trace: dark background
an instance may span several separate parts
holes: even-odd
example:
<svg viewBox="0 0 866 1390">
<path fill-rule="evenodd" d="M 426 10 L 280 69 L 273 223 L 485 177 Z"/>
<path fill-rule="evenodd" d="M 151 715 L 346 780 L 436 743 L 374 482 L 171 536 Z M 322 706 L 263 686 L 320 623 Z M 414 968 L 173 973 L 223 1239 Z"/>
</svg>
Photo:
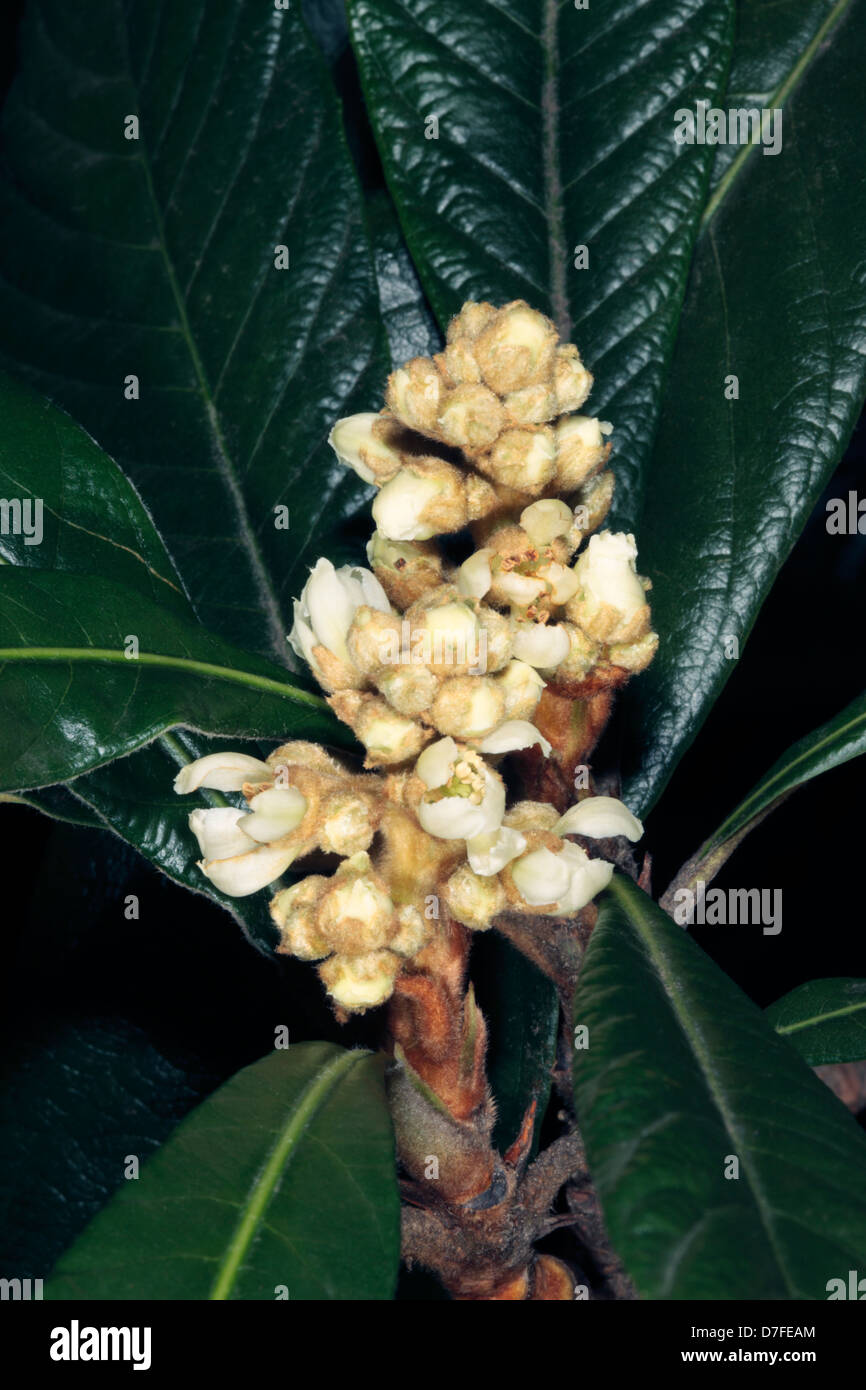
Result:
<svg viewBox="0 0 866 1390">
<path fill-rule="evenodd" d="M 175 887 L 112 835 L 53 823 L 32 810 L 0 805 L 6 970 L 3 1004 L 3 1098 L 0 1113 L 0 1276 L 40 1277 L 120 1180 L 124 1155 L 147 1156 L 188 1109 L 234 1071 L 272 1049 L 275 1024 L 288 1023 L 294 1040 L 338 1034 L 325 1008 L 301 1002 L 310 990 L 309 967 L 260 957 L 245 941 L 231 918 L 206 900 Z M 714 711 L 648 821 L 646 845 L 653 853 L 655 894 L 660 894 L 678 868 L 788 745 L 832 716 L 866 687 L 863 617 L 866 605 L 866 536 L 828 536 L 825 500 L 857 490 L 865 496 L 866 416 L 781 575 Z M 718 877 L 717 885 L 783 889 L 783 930 L 772 938 L 753 927 L 695 929 L 695 938 L 758 1004 L 765 1005 L 806 979 L 866 975 L 866 951 L 860 877 L 865 864 L 860 793 L 864 763 L 854 762 L 806 785 L 754 832 Z M 354 151 L 368 188 L 382 182 L 378 159 L 362 115 L 355 73 L 337 30 L 317 26 L 344 97 Z M 14 30 L 21 4 L 11 4 L 0 16 L 0 92 L 4 92 L 14 65 Z M 139 921 L 124 919 L 126 895 L 139 897 Z"/>
</svg>

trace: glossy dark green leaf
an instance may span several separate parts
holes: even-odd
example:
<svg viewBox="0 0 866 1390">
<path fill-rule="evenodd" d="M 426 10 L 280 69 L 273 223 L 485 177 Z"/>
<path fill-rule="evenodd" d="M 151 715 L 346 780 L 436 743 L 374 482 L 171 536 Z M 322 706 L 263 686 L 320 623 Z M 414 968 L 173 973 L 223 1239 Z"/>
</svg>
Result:
<svg viewBox="0 0 866 1390">
<path fill-rule="evenodd" d="M 474 935 L 472 957 L 472 974 L 477 1000 L 488 1025 L 487 1073 L 496 1103 L 495 1144 L 503 1153 L 517 1138 L 526 1110 L 533 1100 L 537 1103 L 536 1136 L 544 1115 L 556 1053 L 559 1006 L 557 991 L 552 981 L 497 931 Z"/>
<path fill-rule="evenodd" d="M 860 1061 L 866 1058 L 866 980 L 838 978 L 811 981 L 796 988 L 767 1008 L 767 1018 L 777 1032 L 791 1043 L 810 1066 Z"/>
<path fill-rule="evenodd" d="M 766 1018 L 662 910 L 628 880 L 617 874 L 604 900 L 580 975 L 574 1020 L 589 1027 L 589 1047 L 576 1053 L 575 1077 L 579 1123 L 613 1243 L 642 1296 L 653 1299 L 825 1299 L 829 1279 L 844 1277 L 866 1259 L 865 1137 L 840 1103 L 775 1032 Z"/>
<path fill-rule="evenodd" d="M 117 466 L 70 417 L 15 379 L 0 373 L 0 494 L 9 506 L 8 519 L 0 530 L 0 555 L 5 563 L 39 569 L 99 574 L 138 591 L 168 609 L 191 618 L 192 611 L 171 560 L 138 494 Z"/>
<path fill-rule="evenodd" d="M 36 1032 L 5 1046 L 0 1126 L 0 1263 L 2 1276 L 44 1278 L 54 1262 L 121 1183 L 127 1155 L 145 1158 L 163 1142 L 190 1108 L 218 1081 L 217 1077 L 203 1076 L 187 1055 L 174 1055 L 140 1028 L 118 1018 L 60 1020 L 56 1017 L 38 1022 Z M 70 906 L 73 921 L 82 900 L 80 895 Z"/>
<path fill-rule="evenodd" d="M 85 7 L 33 0 L 22 26 L 20 71 L 6 102 L 2 131 L 6 176 L 0 192 L 0 353 L 9 366 L 67 407 L 133 479 L 158 523 L 201 619 L 221 635 L 289 663 L 285 640 L 292 599 L 319 553 L 357 556 L 366 534 L 348 521 L 364 491 L 355 476 L 337 464 L 325 441 L 334 417 L 375 400 L 384 370 L 373 273 L 362 226 L 361 205 L 325 63 L 306 33 L 298 4 L 286 10 L 255 0 L 97 0 Z M 130 375 L 138 378 L 139 399 L 124 396 Z M 286 247 L 288 269 L 276 268 L 277 247 Z"/>
<path fill-rule="evenodd" d="M 714 102 L 721 88 L 730 51 L 733 7 L 725 0 L 656 0 L 580 8 L 553 0 L 523 0 L 467 5 L 457 0 L 350 0 L 353 40 L 379 148 L 409 247 L 441 326 L 467 297 L 503 301 L 520 295 L 554 316 L 566 336 L 573 336 L 596 379 L 590 408 L 614 419 L 619 510 L 632 518 L 653 431 L 713 151 L 710 147 L 677 145 L 673 138 L 675 110 L 703 98 Z M 589 249 L 589 269 L 575 268 L 575 247 Z"/>
<path fill-rule="evenodd" d="M 0 734 L 0 786 L 7 791 L 62 781 L 137 749 L 173 726 L 187 724 L 210 733 L 272 739 L 291 734 L 325 741 L 341 736 L 341 728 L 321 697 L 288 682 L 283 669 L 236 648 L 120 584 L 93 576 L 7 567 L 0 570 L 0 694 L 6 714 Z M 130 637 L 138 641 L 137 656 L 127 657 Z"/>
<path fill-rule="evenodd" d="M 682 888 L 693 889 L 696 879 L 711 880 L 746 836 L 791 793 L 813 778 L 866 752 L 866 693 L 856 699 L 830 721 L 810 733 L 786 750 L 747 796 L 679 872 L 661 901 L 667 909 L 676 891 Z"/>
<path fill-rule="evenodd" d="M 645 812 L 660 792 L 723 687 L 769 588 L 845 447 L 866 392 L 866 264 L 857 228 L 866 225 L 866 186 L 862 178 L 862 131 L 866 117 L 866 90 L 860 76 L 866 59 L 866 26 L 851 0 L 840 0 L 832 7 L 770 5 L 748 0 L 746 10 L 765 12 L 762 53 L 777 85 L 766 105 L 783 109 L 782 152 L 766 157 L 756 145 L 742 148 L 711 196 L 697 247 L 639 529 L 642 569 L 653 577 L 653 621 L 663 637 L 657 659 L 625 695 L 629 747 L 625 796 L 636 811 Z M 813 18 L 792 44 L 791 14 Z M 738 399 L 725 399 L 731 376 L 738 378 Z"/>
<path fill-rule="evenodd" d="M 61 1260 L 45 1286 L 46 1299 L 242 1299 L 383 1300 L 393 1296 L 399 1260 L 399 1204 L 394 1167 L 393 1138 L 384 1094 L 382 1058 L 362 1051 L 346 1051 L 326 1042 L 294 1045 L 244 1069 L 184 1121 L 158 1153 L 143 1166 L 138 1181 L 129 1181 Z"/>
<path fill-rule="evenodd" d="M 425 298 L 390 199 L 383 191 L 367 199 L 367 216 L 379 297 L 381 318 L 385 327 L 392 365 L 396 367 L 416 356 L 430 355 L 441 350 L 442 339 Z"/>
</svg>

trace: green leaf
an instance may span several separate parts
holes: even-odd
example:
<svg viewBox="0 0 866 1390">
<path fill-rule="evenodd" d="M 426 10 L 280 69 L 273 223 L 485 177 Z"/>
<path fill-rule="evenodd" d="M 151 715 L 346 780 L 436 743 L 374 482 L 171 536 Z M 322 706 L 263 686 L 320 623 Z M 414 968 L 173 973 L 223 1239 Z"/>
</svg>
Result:
<svg viewBox="0 0 866 1390">
<path fill-rule="evenodd" d="M 810 1066 L 816 1066 L 862 1060 L 866 1057 L 866 980 L 835 978 L 811 981 L 796 988 L 767 1008 L 766 1016 L 777 1032 L 791 1043 Z"/>
<path fill-rule="evenodd" d="M 285 1285 L 290 1299 L 381 1300 L 393 1297 L 399 1259 L 399 1204 L 394 1169 L 393 1139 L 385 1100 L 381 1057 L 324 1043 L 294 1045 L 241 1071 L 186 1119 L 156 1155 L 143 1165 L 138 1181 L 128 1182 L 59 1262 L 43 1290 L 48 1299 L 274 1300 Z"/>
<path fill-rule="evenodd" d="M 498 1109 L 492 1142 L 503 1152 L 516 1140 L 524 1116 L 531 1101 L 537 1100 L 536 1137 L 544 1115 L 556 1053 L 559 1005 L 555 984 L 497 931 L 474 935 L 471 965 L 478 1002 L 488 1026 L 487 1073 Z"/>
<path fill-rule="evenodd" d="M 666 910 L 672 909 L 674 893 L 685 888 L 693 890 L 697 879 L 710 882 L 745 837 L 796 789 L 813 778 L 866 752 L 866 694 L 858 697 L 835 717 L 797 742 L 783 754 L 718 829 L 684 865 L 666 891 L 661 901 Z"/>
<path fill-rule="evenodd" d="M 806 7 L 814 22 L 791 43 L 790 12 L 803 16 L 804 7 L 772 6 L 749 0 L 747 11 L 762 10 L 784 56 L 784 77 L 777 56 L 769 66 L 778 82 L 766 105 L 783 108 L 783 146 L 779 155 L 765 157 L 757 146 L 744 146 L 728 167 L 704 214 L 650 474 L 652 482 L 638 529 L 642 571 L 653 577 L 653 623 L 662 636 L 658 657 L 623 697 L 627 735 L 625 799 L 640 815 L 649 809 L 694 737 L 733 668 L 764 598 L 847 443 L 866 391 L 866 280 L 860 243 L 850 228 L 866 224 L 866 189 L 861 176 L 866 90 L 860 76 L 866 61 L 866 27 L 848 0 L 839 0 L 829 12 Z M 725 399 L 728 377 L 738 378 L 739 399 Z"/>
<path fill-rule="evenodd" d="M 602 904 L 578 983 L 574 1020 L 589 1027 L 589 1048 L 576 1054 L 575 1075 L 579 1122 L 611 1239 L 643 1297 L 654 1299 L 825 1299 L 827 1282 L 862 1264 L 866 1253 L 866 1201 L 863 1186 L 866 1140 L 853 1119 L 772 1028 L 765 1017 L 664 912 L 626 878 L 616 875 Z M 739 1177 L 727 1177 L 733 1156 L 739 1160 Z"/>
<path fill-rule="evenodd" d="M 573 336 L 596 379 L 590 409 L 614 420 L 619 509 L 633 518 L 648 455 L 713 152 L 711 146 L 678 146 L 673 140 L 675 110 L 719 97 L 730 52 L 733 7 L 724 0 L 662 0 L 580 9 L 559 0 L 508 0 L 507 4 L 466 5 L 459 0 L 349 0 L 352 34 L 374 130 L 410 250 L 441 326 L 467 298 L 505 300 L 520 296 L 553 315 L 566 337 Z M 589 269 L 575 269 L 575 247 L 589 248 Z"/>
<path fill-rule="evenodd" d="M 283 669 L 237 649 L 125 587 L 103 578 L 8 567 L 0 571 L 0 694 L 7 716 L 0 733 L 0 787 L 10 790 L 45 785 L 67 779 L 138 748 L 175 725 L 188 724 L 207 732 L 259 738 L 306 737 L 322 740 L 345 738 L 322 698 L 286 681 Z M 130 635 L 138 640 L 138 656 L 129 660 L 126 653 Z"/>
<path fill-rule="evenodd" d="M 29 511 L 9 510 L 9 523 L 0 529 L 0 556 L 7 564 L 42 569 L 100 574 L 134 589 L 173 611 L 190 618 L 193 614 L 172 562 L 138 494 L 111 458 L 69 416 L 12 378 L 0 372 L 0 493 L 7 502 L 30 503 Z"/>
<path fill-rule="evenodd" d="M 0 355 L 89 428 L 137 485 L 170 549 L 200 619 L 221 635 L 289 663 L 285 640 L 291 603 L 318 553 L 356 558 L 364 535 L 350 520 L 365 489 L 351 472 L 338 465 L 325 441 L 334 418 L 372 403 L 385 366 L 373 274 L 363 229 L 360 199 L 327 70 L 294 4 L 288 12 L 254 0 L 95 0 L 85 9 L 44 0 L 29 5 L 22 28 L 20 70 L 4 108 L 5 177 L 0 192 Z M 124 397 L 127 377 L 139 378 L 139 400 Z M 289 269 L 276 268 L 275 247 L 288 248 Z M 277 507 L 289 507 L 289 529 L 277 529 Z M 138 138 L 127 138 L 129 115 L 139 118 Z"/>
</svg>

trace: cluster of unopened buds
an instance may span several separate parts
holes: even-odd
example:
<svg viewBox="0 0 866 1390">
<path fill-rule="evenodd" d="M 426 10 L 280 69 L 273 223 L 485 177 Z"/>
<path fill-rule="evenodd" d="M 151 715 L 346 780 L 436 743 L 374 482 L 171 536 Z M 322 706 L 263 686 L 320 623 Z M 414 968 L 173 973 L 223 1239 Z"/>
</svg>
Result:
<svg viewBox="0 0 866 1390">
<path fill-rule="evenodd" d="M 238 897 L 274 884 L 295 862 L 317 852 L 342 858 L 335 873 L 310 875 L 277 892 L 270 905 L 284 952 L 315 962 L 327 991 L 344 1011 L 363 1011 L 388 999 L 400 970 L 423 967 L 423 953 L 438 931 L 440 898 L 454 920 L 483 931 L 504 911 L 573 918 L 608 884 L 613 867 L 567 837 L 640 839 L 641 823 L 615 798 L 588 795 L 563 814 L 544 802 L 507 803 L 502 759 L 520 749 L 552 750 L 533 719 L 546 687 L 574 699 L 623 683 L 650 663 L 657 647 L 633 535 L 600 530 L 612 502 L 610 424 L 579 413 L 593 382 L 574 345 L 560 343 L 552 322 L 520 300 L 502 307 L 468 302 L 450 325 L 443 353 L 412 360 L 389 377 L 384 411 L 339 420 L 329 438 L 337 457 L 378 489 L 371 508 L 377 528 L 367 548 L 369 569 L 317 561 L 295 607 L 290 642 L 366 750 L 365 773 L 356 773 L 316 745 L 290 742 L 262 761 L 237 753 L 214 754 L 184 768 L 174 784 L 180 793 L 203 788 L 243 793 L 246 805 L 193 811 L 189 821 L 202 849 L 201 869 L 221 892 Z"/>
</svg>

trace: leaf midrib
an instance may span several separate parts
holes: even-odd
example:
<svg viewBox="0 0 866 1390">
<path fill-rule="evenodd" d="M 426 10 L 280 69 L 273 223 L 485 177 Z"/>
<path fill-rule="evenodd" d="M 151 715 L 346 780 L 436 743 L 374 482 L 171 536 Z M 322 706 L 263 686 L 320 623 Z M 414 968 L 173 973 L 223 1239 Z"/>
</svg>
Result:
<svg viewBox="0 0 866 1390">
<path fill-rule="evenodd" d="M 663 988 L 671 1010 L 703 1075 L 707 1089 L 723 1123 L 734 1142 L 746 1176 L 749 1190 L 785 1285 L 793 1297 L 795 1290 L 788 1277 L 771 1219 L 771 1210 L 766 1202 L 759 1179 L 748 1156 L 748 1149 L 730 1112 L 723 1095 L 716 1085 L 708 1057 L 686 1011 L 680 1007 L 676 994 L 672 988 L 666 963 L 656 947 L 651 927 L 648 923 L 641 905 L 633 900 L 631 886 L 625 887 L 617 872 L 611 881 L 609 890 L 634 926 Z"/>
<path fill-rule="evenodd" d="M 328 707 L 324 698 L 287 683 L 255 673 L 190 658 L 174 657 L 158 653 L 139 652 L 136 658 L 127 657 L 123 650 L 92 647 L 50 647 L 0 648 L 0 662 L 91 663 L 106 662 L 125 665 L 133 670 L 143 665 L 172 670 L 181 670 L 207 678 L 215 678 L 273 694 L 325 711 Z"/>
<path fill-rule="evenodd" d="M 781 1035 L 789 1035 L 811 1027 L 818 1027 L 832 1019 L 846 1016 L 866 1010 L 866 999 L 853 1004 L 826 1011 L 822 1014 L 814 1015 L 790 1024 L 775 1026 L 775 1031 Z"/>
<path fill-rule="evenodd" d="M 767 108 L 782 107 L 801 82 L 825 38 L 838 24 L 851 4 L 851 0 L 837 0 L 836 4 L 826 17 L 786 77 L 767 99 Z M 759 147 L 750 143 L 743 147 L 728 167 L 705 207 L 698 231 L 703 231 L 721 207 L 749 159 Z M 736 95 L 725 93 L 726 102 Z"/>
<path fill-rule="evenodd" d="M 209 1296 L 212 1301 L 228 1300 L 236 1283 L 241 1266 L 276 1188 L 300 1140 L 317 1112 L 345 1075 L 363 1058 L 369 1055 L 366 1051 L 354 1050 L 340 1055 L 324 1067 L 318 1076 L 302 1092 L 277 1139 L 263 1168 L 250 1188 L 241 1217 L 227 1245 Z"/>
</svg>

